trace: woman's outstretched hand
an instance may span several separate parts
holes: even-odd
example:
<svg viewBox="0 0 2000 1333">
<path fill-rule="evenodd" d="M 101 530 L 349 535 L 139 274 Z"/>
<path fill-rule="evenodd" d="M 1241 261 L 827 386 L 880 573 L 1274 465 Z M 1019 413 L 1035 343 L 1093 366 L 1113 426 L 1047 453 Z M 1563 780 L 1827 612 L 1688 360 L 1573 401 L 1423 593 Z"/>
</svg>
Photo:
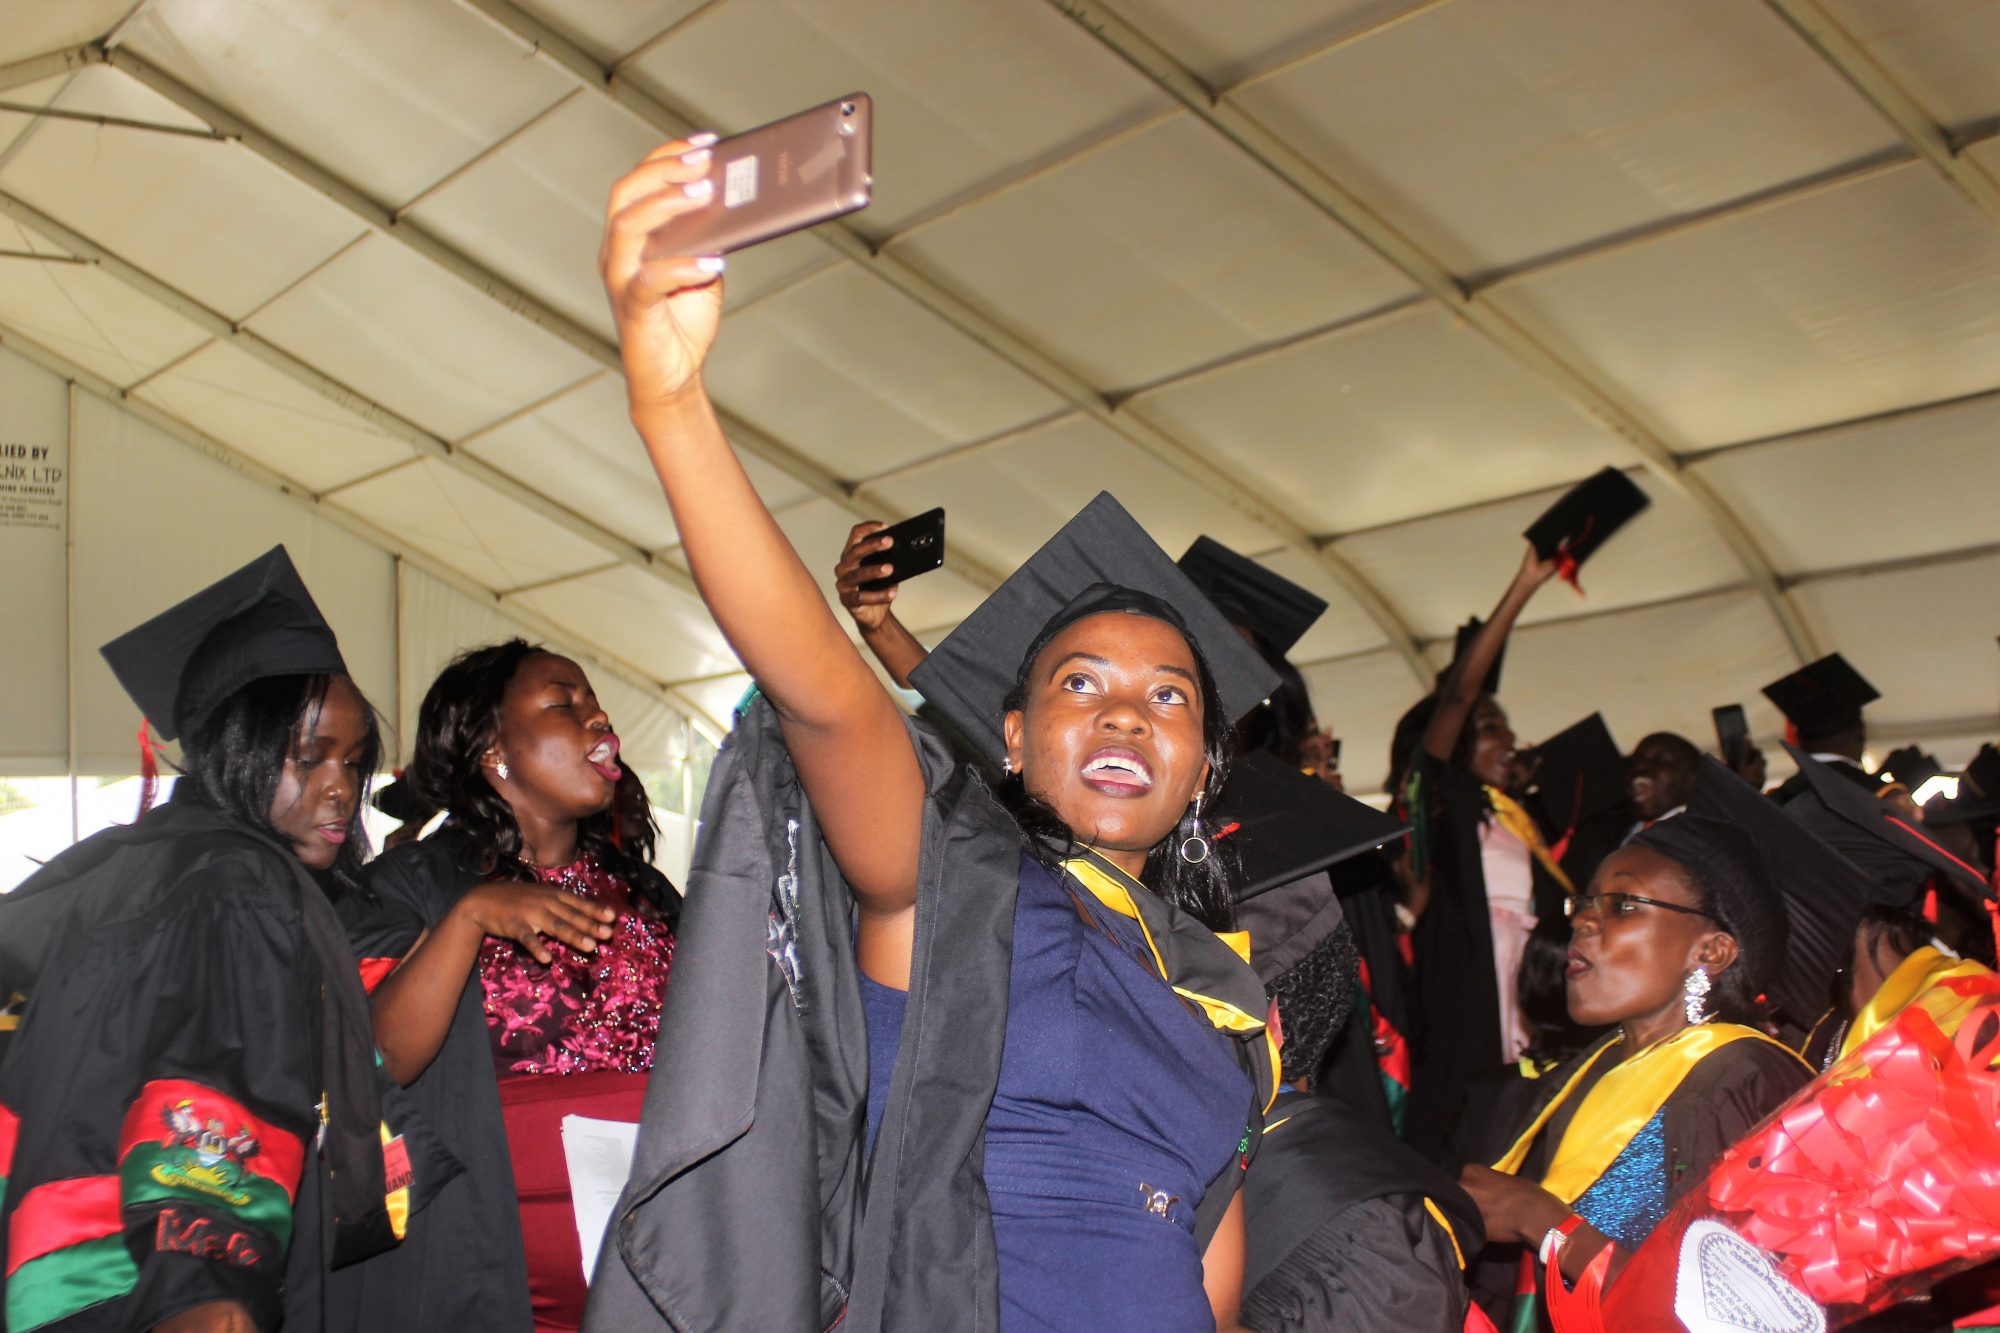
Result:
<svg viewBox="0 0 2000 1333">
<path fill-rule="evenodd" d="M 714 136 L 699 135 L 658 147 L 611 188 L 599 265 L 616 323 L 633 415 L 637 419 L 652 409 L 669 406 L 690 387 L 698 387 L 702 367 L 717 332 L 722 303 L 720 256 L 677 256 L 648 260 L 643 256 L 651 232 L 678 216 L 708 206 L 712 189 L 707 177 Z"/>
<path fill-rule="evenodd" d="M 611 908 L 591 902 L 560 889 L 544 885 L 490 880 L 471 889 L 459 900 L 458 909 L 482 935 L 511 940 L 521 945 L 544 967 L 553 960 L 547 944 L 551 939 L 585 953 L 591 953 L 614 933 L 615 912 Z"/>
<path fill-rule="evenodd" d="M 878 590 L 865 590 L 859 585 L 891 573 L 891 567 L 872 558 L 886 552 L 893 539 L 879 536 L 887 524 L 871 520 L 855 524 L 834 570 L 836 591 L 842 604 L 864 632 L 880 628 L 898 591 L 897 585 Z"/>
</svg>

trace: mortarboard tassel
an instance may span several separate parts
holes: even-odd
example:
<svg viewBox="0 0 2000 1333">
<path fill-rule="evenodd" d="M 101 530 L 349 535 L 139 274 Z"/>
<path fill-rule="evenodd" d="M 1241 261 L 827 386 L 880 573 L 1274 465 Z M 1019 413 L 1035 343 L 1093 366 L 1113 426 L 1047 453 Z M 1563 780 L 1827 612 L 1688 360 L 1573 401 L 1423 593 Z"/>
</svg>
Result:
<svg viewBox="0 0 2000 1333">
<path fill-rule="evenodd" d="M 1572 539 L 1566 538 L 1560 543 L 1555 556 L 1558 577 L 1571 586 L 1581 598 L 1584 594 L 1579 581 L 1580 561 L 1571 553 Z M 1579 544 L 1586 539 L 1594 525 L 1595 516 L 1586 519 L 1583 529 L 1574 540 Z"/>
<path fill-rule="evenodd" d="M 158 768 L 157 747 L 151 736 L 148 723 L 143 715 L 137 736 L 139 745 L 141 786 L 138 809 L 135 819 L 142 818 L 151 808 L 156 797 L 158 784 Z"/>
</svg>

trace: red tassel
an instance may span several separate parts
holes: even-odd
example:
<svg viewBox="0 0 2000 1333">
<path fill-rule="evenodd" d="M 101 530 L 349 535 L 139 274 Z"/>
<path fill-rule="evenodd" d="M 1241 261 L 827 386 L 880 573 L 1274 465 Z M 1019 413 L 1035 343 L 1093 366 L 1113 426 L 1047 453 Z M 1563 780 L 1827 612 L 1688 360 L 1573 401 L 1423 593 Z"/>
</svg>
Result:
<svg viewBox="0 0 2000 1333">
<path fill-rule="evenodd" d="M 1934 927 L 1938 922 L 1938 898 L 1936 886 L 1933 884 L 1927 888 L 1921 916 Z"/>
<path fill-rule="evenodd" d="M 1784 729 L 1784 741 L 1794 747 L 1799 747 L 1800 743 L 1797 724 L 1787 719 Z"/>
<path fill-rule="evenodd" d="M 150 734 L 148 723 L 142 718 L 138 733 L 141 785 L 139 804 L 136 818 L 142 818 L 151 808 L 156 797 L 158 784 L 158 770 L 157 747 Z"/>
<path fill-rule="evenodd" d="M 1557 576 L 1572 587 L 1580 597 L 1584 595 L 1578 577 L 1580 563 L 1571 553 L 1571 539 L 1565 538 L 1560 544 L 1555 556 L 1557 564 Z M 1595 516 L 1591 515 L 1586 520 L 1583 530 L 1574 540 L 1579 543 L 1586 539 L 1594 526 Z"/>
</svg>

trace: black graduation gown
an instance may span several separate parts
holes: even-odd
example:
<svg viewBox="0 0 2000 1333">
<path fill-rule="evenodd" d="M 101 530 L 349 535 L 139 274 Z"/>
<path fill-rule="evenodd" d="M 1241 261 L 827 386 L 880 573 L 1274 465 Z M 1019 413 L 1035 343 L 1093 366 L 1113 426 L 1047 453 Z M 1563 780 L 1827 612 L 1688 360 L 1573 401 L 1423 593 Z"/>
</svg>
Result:
<svg viewBox="0 0 2000 1333">
<path fill-rule="evenodd" d="M 1885 784 L 1877 777 L 1868 773 L 1862 765 L 1844 757 L 1835 756 L 1824 761 L 1828 769 L 1871 793 L 1879 792 Z M 1782 806 L 1794 799 L 1811 791 L 1810 781 L 1804 773 L 1796 773 L 1769 793 L 1770 798 Z"/>
<path fill-rule="evenodd" d="M 1413 1082 L 1405 1139 L 1436 1161 L 1460 1116 L 1467 1089 L 1474 1077 L 1505 1064 L 1490 920 L 1478 835 L 1489 805 L 1481 785 L 1467 773 L 1420 751 L 1416 761 L 1417 800 L 1428 803 L 1423 827 L 1428 834 L 1430 900 L 1413 933 L 1415 1021 Z M 1563 886 L 1534 858 L 1532 901 L 1543 931 L 1566 933 Z"/>
<path fill-rule="evenodd" d="M 23 885 L 0 912 L 0 935 L 10 940 L 9 984 L 25 987 L 31 999 L 0 1075 L 0 1175 L 6 1175 L 0 1244 L 15 1260 L 3 1287 L 9 1329 L 142 1329 L 205 1301 L 238 1301 L 262 1329 L 316 1330 L 327 1326 L 320 1284 L 334 1248 L 323 1161 L 316 1147 L 322 1091 L 355 1052 L 321 1063 L 334 1040 L 327 1015 L 338 1004 L 360 1023 L 360 1056 L 367 1060 L 365 1002 L 321 891 L 287 850 L 184 799 L 153 810 L 134 826 L 106 830 L 62 854 Z M 374 1153 L 374 1207 L 383 1209 L 378 1090 L 366 1063 L 368 1121 L 357 1135 Z M 451 1169 L 404 1119 L 419 1174 L 433 1184 Z"/>
<path fill-rule="evenodd" d="M 1327 1095 L 1285 1094 L 1271 1110 L 1261 1149 L 1244 1182 L 1247 1237 L 1242 1320 L 1259 1333 L 1453 1333 L 1462 1326 L 1468 1301 L 1461 1262 L 1477 1254 L 1485 1238 L 1477 1206 L 1451 1179 L 1373 1120 Z"/>
<path fill-rule="evenodd" d="M 1333 1090 L 1344 1104 L 1372 1123 L 1394 1128 L 1399 1108 L 1392 1107 L 1373 1027 L 1379 1017 L 1406 1041 L 1411 1019 L 1408 970 L 1401 956 L 1394 915 L 1395 889 L 1389 866 L 1379 853 L 1370 853 L 1336 864 L 1330 871 L 1343 914 L 1367 973 L 1367 984 L 1358 994 L 1353 1012 L 1336 1039 L 1316 1081 L 1323 1090 Z"/>
<path fill-rule="evenodd" d="M 864 1155 L 868 1047 L 854 951 L 852 898 L 821 838 L 766 699 L 747 709 L 715 761 L 632 1172 L 602 1250 L 583 1324 L 588 1333 L 633 1333 L 648 1329 L 996 1329 L 998 1261 L 982 1173 L 984 1125 L 1000 1063 L 1023 835 L 971 767 L 957 763 L 939 735 L 912 721 L 909 728 L 925 786 L 911 982 L 896 1064 L 872 1159 Z M 1258 978 L 1212 933 L 1145 893 L 1136 902 L 1170 973 L 1196 991 L 1261 1015 L 1266 1004 Z M 1204 1244 L 1234 1194 L 1274 1078 L 1262 1032 L 1231 1043 L 1260 1093 L 1247 1109 L 1246 1151 L 1207 1186 L 1195 1227 Z"/>
<path fill-rule="evenodd" d="M 477 970 L 468 976 L 439 1056 L 406 1090 L 415 1108 L 468 1171 L 439 1192 L 418 1228 L 400 1246 L 333 1276 L 331 1303 L 366 1333 L 463 1329 L 489 1333 L 526 1333 L 533 1325 L 517 1194 Z M 464 893 L 482 881 L 472 840 L 449 823 L 428 838 L 393 849 L 369 865 L 362 891 L 345 896 L 336 907 L 364 968 L 372 972 L 400 960 Z M 632 891 L 672 918 L 680 901 L 670 882 L 647 867 L 620 867 L 633 878 Z"/>
</svg>

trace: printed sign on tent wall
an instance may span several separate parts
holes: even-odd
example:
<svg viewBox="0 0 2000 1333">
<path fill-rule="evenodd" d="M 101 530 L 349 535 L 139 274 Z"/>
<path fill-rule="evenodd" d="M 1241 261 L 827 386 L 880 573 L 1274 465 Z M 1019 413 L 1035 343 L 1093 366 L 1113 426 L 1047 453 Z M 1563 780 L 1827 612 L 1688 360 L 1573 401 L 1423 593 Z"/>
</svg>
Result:
<svg viewBox="0 0 2000 1333">
<path fill-rule="evenodd" d="M 63 443 L 56 440 L 0 439 L 0 529 L 44 529 L 60 533 L 64 528 L 68 482 L 68 461 Z"/>
</svg>

